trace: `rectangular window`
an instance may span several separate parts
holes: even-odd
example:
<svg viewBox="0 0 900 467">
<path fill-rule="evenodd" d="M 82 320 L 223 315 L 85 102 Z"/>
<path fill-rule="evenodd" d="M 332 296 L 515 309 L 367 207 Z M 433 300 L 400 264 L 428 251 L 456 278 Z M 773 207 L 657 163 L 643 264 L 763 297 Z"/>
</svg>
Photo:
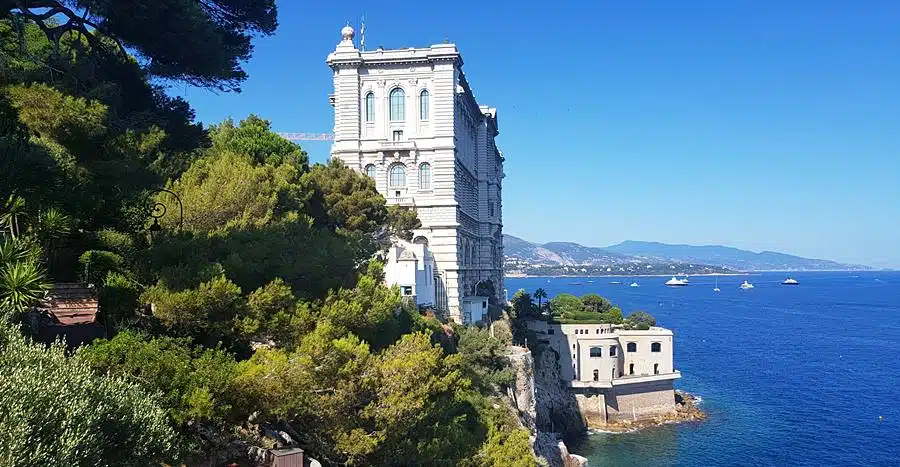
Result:
<svg viewBox="0 0 900 467">
<path fill-rule="evenodd" d="M 613 345 L 614 346 L 610 346 L 610 350 L 609 351 L 610 357 L 616 357 L 617 355 L 617 346 Z"/>
<path fill-rule="evenodd" d="M 551 328 L 547 330 L 547 334 L 550 335 L 556 334 L 555 333 L 554 329 Z"/>
<path fill-rule="evenodd" d="M 602 357 L 602 347 L 591 347 L 590 350 L 590 357 Z"/>
<path fill-rule="evenodd" d="M 403 135 L 403 131 L 401 130 L 394 130 L 392 134 L 392 141 L 402 141 Z"/>
<path fill-rule="evenodd" d="M 488 204 L 489 212 L 489 216 L 493 217 L 494 215 L 494 203 L 491 201 L 489 201 Z"/>
<path fill-rule="evenodd" d="M 411 296 L 413 292 L 413 288 L 410 286 L 402 286 L 401 289 L 402 295 L 407 296 Z"/>
</svg>

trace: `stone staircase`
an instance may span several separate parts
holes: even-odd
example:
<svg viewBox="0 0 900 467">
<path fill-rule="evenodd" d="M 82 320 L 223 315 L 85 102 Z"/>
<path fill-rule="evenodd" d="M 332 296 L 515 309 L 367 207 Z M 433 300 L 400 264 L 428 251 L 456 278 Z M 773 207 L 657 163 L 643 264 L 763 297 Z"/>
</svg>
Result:
<svg viewBox="0 0 900 467">
<path fill-rule="evenodd" d="M 87 324 L 96 322 L 98 309 L 98 299 L 95 289 L 80 283 L 54 283 L 42 304 L 41 308 L 54 318 L 58 324 L 65 325 Z"/>
</svg>

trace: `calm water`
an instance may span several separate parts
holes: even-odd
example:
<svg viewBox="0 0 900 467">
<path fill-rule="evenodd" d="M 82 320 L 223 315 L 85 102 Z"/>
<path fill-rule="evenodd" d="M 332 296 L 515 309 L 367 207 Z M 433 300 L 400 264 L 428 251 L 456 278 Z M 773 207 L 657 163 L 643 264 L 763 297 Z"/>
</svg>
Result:
<svg viewBox="0 0 900 467">
<path fill-rule="evenodd" d="M 530 292 L 541 286 L 551 295 L 567 292 L 579 295 L 592 292 L 608 297 L 627 313 L 641 308 L 655 315 L 659 324 L 675 331 L 675 364 L 684 374 L 677 387 L 701 396 L 710 420 L 698 425 L 670 425 L 630 434 L 593 434 L 571 446 L 572 451 L 590 458 L 590 466 L 745 465 L 900 465 L 900 272 L 853 273 L 798 273 L 799 287 L 782 286 L 783 272 L 719 278 L 720 294 L 713 293 L 714 277 L 691 277 L 688 288 L 664 287 L 665 278 L 636 278 L 641 287 L 629 288 L 630 278 L 514 278 L 505 280 L 510 296 L 521 287 Z M 757 287 L 749 291 L 739 290 L 738 285 L 747 278 Z M 569 285 L 577 279 L 585 285 Z M 608 284 L 621 279 L 622 285 Z"/>
</svg>

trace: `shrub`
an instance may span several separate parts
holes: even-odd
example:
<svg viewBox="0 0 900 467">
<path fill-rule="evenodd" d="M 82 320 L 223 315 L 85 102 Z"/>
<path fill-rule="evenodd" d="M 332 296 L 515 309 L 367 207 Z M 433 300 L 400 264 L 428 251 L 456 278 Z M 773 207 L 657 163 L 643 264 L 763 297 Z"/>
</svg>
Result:
<svg viewBox="0 0 900 467">
<path fill-rule="evenodd" d="M 90 364 L 98 372 L 135 378 L 146 388 L 162 396 L 162 403 L 175 423 L 183 424 L 189 421 L 222 425 L 231 408 L 226 401 L 226 395 L 235 374 L 235 359 L 219 349 L 192 348 L 186 339 L 160 337 L 148 340 L 130 331 L 124 331 L 111 340 L 99 340 L 79 351 L 79 357 Z"/>
<path fill-rule="evenodd" d="M 58 343 L 48 348 L 27 343 L 15 330 L 5 327 L 0 330 L 0 464 L 26 467 L 56 465 L 108 465 L 112 462 L 125 466 L 158 465 L 172 453 L 176 435 L 168 425 L 165 412 L 157 403 L 156 399 L 142 391 L 137 385 L 121 377 L 94 374 L 87 362 L 79 358 L 66 358 L 63 344 Z"/>
<path fill-rule="evenodd" d="M 110 271 L 119 272 L 123 270 L 124 259 L 119 255 L 110 251 L 98 250 L 88 250 L 79 257 L 79 261 L 84 267 L 84 271 L 82 277 L 83 281 L 92 284 L 98 284 Z"/>
<path fill-rule="evenodd" d="M 646 330 L 656 325 L 655 317 L 648 313 L 643 311 L 636 311 L 628 316 L 624 321 L 625 327 L 629 329 Z"/>
<path fill-rule="evenodd" d="M 128 260 L 133 259 L 136 249 L 134 241 L 131 235 L 112 229 L 103 229 L 97 232 L 97 239 L 100 246 L 103 250 L 107 250 L 115 253 Z"/>
<path fill-rule="evenodd" d="M 109 271 L 99 292 L 99 308 L 104 317 L 110 320 L 114 324 L 134 317 L 136 309 L 139 305 L 140 287 L 135 281 L 118 272 Z"/>
</svg>

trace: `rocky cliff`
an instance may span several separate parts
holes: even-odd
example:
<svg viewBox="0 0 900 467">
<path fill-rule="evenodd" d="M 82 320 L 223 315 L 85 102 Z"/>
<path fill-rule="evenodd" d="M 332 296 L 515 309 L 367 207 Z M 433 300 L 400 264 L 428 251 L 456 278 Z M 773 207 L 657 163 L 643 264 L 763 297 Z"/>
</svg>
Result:
<svg viewBox="0 0 900 467">
<path fill-rule="evenodd" d="M 573 397 L 560 383 L 557 362 L 558 355 L 551 350 L 546 350 L 538 354 L 537 361 L 534 360 L 531 352 L 520 347 L 510 347 L 509 358 L 512 366 L 516 371 L 516 383 L 509 396 L 519 415 L 522 425 L 531 431 L 533 448 L 539 461 L 553 467 L 572 467 L 587 466 L 587 459 L 570 453 L 561 439 L 561 435 L 579 435 L 584 433 L 586 427 Z"/>
</svg>

